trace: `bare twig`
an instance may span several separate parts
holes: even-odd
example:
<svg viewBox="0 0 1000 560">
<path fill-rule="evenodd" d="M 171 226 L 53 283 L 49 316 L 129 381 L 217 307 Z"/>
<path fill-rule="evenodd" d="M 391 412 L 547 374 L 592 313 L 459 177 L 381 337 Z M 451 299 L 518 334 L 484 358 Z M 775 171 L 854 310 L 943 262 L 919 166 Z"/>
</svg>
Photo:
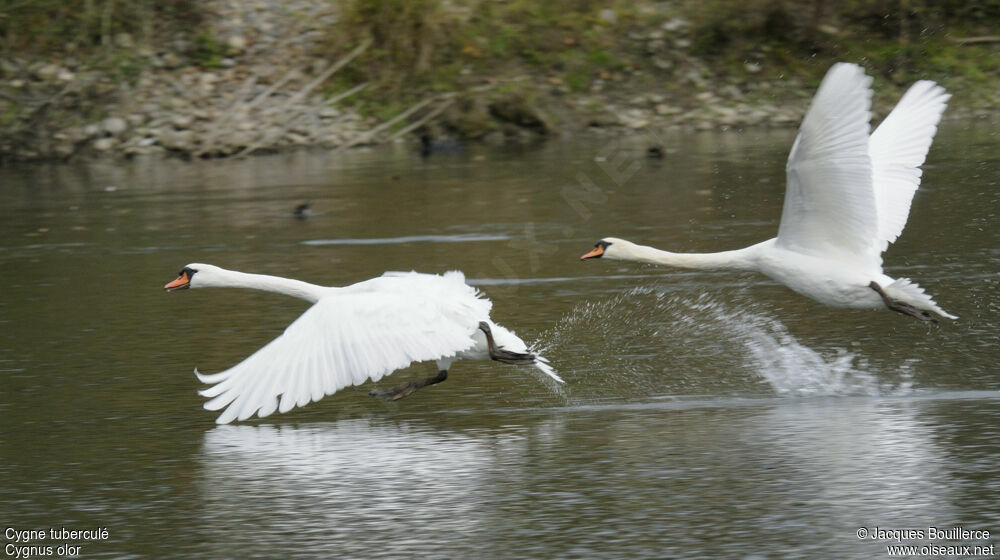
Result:
<svg viewBox="0 0 1000 560">
<path fill-rule="evenodd" d="M 234 95 L 233 100 L 229 106 L 219 119 L 217 119 L 213 126 L 209 128 L 208 133 L 202 140 L 202 148 L 195 152 L 194 157 L 200 157 L 211 151 L 215 148 L 214 144 L 220 130 L 231 121 L 233 115 L 243 102 L 243 98 L 249 93 L 256 84 L 258 77 L 256 73 L 248 77 Z"/>
<path fill-rule="evenodd" d="M 285 124 L 281 127 L 279 137 L 291 127 L 298 114 L 290 117 L 285 113 L 285 109 L 304 98 L 314 89 L 325 81 L 337 71 L 364 52 L 372 43 L 372 39 L 366 39 L 363 43 L 335 63 L 283 103 L 280 110 L 275 113 L 286 118 Z M 250 154 L 261 146 L 267 135 L 266 133 L 234 156 L 241 157 Z"/>
<path fill-rule="evenodd" d="M 963 38 L 959 37 L 952 37 L 952 40 L 962 45 L 989 43 L 1000 42 L 1000 36 L 979 36 L 975 37 L 967 37 Z"/>
<path fill-rule="evenodd" d="M 248 111 L 261 103 L 272 95 L 301 71 L 298 69 L 292 69 L 256 97 L 243 108 L 244 110 Z"/>
<path fill-rule="evenodd" d="M 413 123 L 396 132 L 389 137 L 387 141 L 392 141 L 407 134 L 430 121 L 453 104 L 455 100 L 454 97 L 448 97 L 439 105 L 430 111 L 424 116 Z"/>
<path fill-rule="evenodd" d="M 338 147 L 337 151 L 341 151 L 362 143 L 370 141 L 376 135 L 396 123 L 408 117 L 443 96 L 433 96 L 420 101 L 398 115 L 368 131 L 361 133 L 357 135 L 347 143 Z M 444 94 L 449 97 L 455 94 Z"/>
<path fill-rule="evenodd" d="M 353 51 L 331 66 L 320 75 L 289 99 L 288 103 L 296 102 L 304 97 L 313 89 L 324 82 L 337 71 L 365 51 L 372 43 L 372 39 L 367 39 Z"/>
<path fill-rule="evenodd" d="M 388 140 L 394 140 L 429 122 L 449 107 L 459 94 L 487 91 L 495 87 L 498 83 L 493 83 L 469 88 L 461 92 L 452 92 L 441 94 L 422 100 L 391 119 L 366 132 L 360 133 L 347 143 L 338 147 L 337 151 L 344 150 L 362 143 L 371 141 L 378 134 L 402 120 L 407 118 L 426 106 L 438 100 L 442 101 L 442 103 L 413 123 L 392 134 Z M 518 77 L 513 81 L 521 81 L 524 77 Z"/>
<path fill-rule="evenodd" d="M 367 88 L 370 84 L 369 82 L 365 82 L 345 92 L 343 92 L 326 101 L 326 105 L 331 105 L 336 103 L 345 98 L 353 95 Z"/>
</svg>

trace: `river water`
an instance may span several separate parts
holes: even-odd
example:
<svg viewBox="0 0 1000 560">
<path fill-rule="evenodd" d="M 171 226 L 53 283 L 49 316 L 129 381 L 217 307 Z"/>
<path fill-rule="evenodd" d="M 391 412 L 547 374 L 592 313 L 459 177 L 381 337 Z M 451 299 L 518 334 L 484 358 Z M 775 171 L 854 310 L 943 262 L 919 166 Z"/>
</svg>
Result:
<svg viewBox="0 0 1000 560">
<path fill-rule="evenodd" d="M 991 546 L 1000 532 L 1000 228 L 1000 141 L 990 124 L 949 123 L 938 134 L 905 233 L 884 256 L 888 275 L 912 277 L 959 319 L 932 326 L 892 312 L 837 310 L 816 304 L 759 275 L 675 270 L 620 262 L 578 260 L 600 237 L 615 236 L 678 251 L 712 251 L 741 247 L 774 236 L 780 215 L 790 131 L 662 136 L 664 159 L 644 158 L 648 138 L 581 140 L 502 148 L 476 147 L 421 159 L 413 146 L 396 145 L 336 154 L 308 152 L 220 162 L 147 161 L 0 168 L 0 388 L 0 520 L 5 557 L 57 557 L 67 543 L 87 558 L 887 558 L 889 545 L 911 545 L 931 557 L 931 546 Z M 236 290 L 162 291 L 188 262 L 201 262 L 341 286 L 391 270 L 462 271 L 494 301 L 493 317 L 542 349 L 567 383 L 559 387 L 535 371 L 494 363 L 458 362 L 447 381 L 392 404 L 370 398 L 370 382 L 283 415 L 217 428 L 191 372 L 227 369 L 279 334 L 308 305 L 280 296 Z M 422 363 L 395 374 L 379 385 L 431 374 L 434 366 Z M 291 210 L 310 200 L 312 216 L 296 220 Z M 931 530 L 989 531 L 992 535 L 937 533 Z M 104 528 L 107 533 L 61 534 Z"/>
</svg>

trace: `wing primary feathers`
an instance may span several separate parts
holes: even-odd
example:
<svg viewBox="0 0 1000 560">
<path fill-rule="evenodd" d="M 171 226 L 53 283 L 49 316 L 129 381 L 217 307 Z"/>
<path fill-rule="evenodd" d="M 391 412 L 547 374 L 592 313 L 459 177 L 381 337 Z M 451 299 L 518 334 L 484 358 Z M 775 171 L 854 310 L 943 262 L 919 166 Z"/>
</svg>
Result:
<svg viewBox="0 0 1000 560">
<path fill-rule="evenodd" d="M 411 272 L 389 274 L 341 289 L 321 298 L 290 325 L 281 335 L 241 362 L 224 371 L 209 375 L 195 371 L 197 378 L 210 386 L 199 392 L 208 399 L 203 406 L 210 410 L 223 410 L 216 421 L 222 423 L 281 412 L 316 401 L 345 387 L 380 378 L 413 362 L 451 358 L 473 347 L 479 321 L 488 319 L 491 303 L 474 288 L 464 283 L 464 274 L 450 271 L 441 276 Z M 539 369 L 558 379 L 547 364 L 539 363 Z"/>
</svg>

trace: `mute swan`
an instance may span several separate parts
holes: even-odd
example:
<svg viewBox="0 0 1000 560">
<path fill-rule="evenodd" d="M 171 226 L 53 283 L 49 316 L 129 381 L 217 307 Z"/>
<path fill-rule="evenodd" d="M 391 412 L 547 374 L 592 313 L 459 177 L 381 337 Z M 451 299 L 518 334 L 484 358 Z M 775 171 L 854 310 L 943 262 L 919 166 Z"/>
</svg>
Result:
<svg viewBox="0 0 1000 560">
<path fill-rule="evenodd" d="M 323 287 L 292 279 L 233 271 L 207 264 L 193 263 L 184 267 L 177 278 L 163 287 L 168 291 L 206 287 L 231 287 L 257 289 L 296 297 L 314 303 L 284 333 L 232 368 L 209 376 L 194 372 L 202 382 L 213 385 L 199 393 L 211 399 L 203 406 L 210 411 L 226 408 L 215 422 L 221 424 L 247 419 L 255 413 L 261 418 L 315 401 L 344 387 L 377 380 L 416 361 L 436 360 L 438 376 L 406 382 L 391 389 L 374 390 L 369 394 L 394 401 L 429 385 L 445 381 L 450 364 L 457 359 L 491 359 L 509 364 L 532 365 L 559 382 L 563 382 L 544 358 L 531 352 L 517 335 L 488 319 L 492 303 L 466 284 L 462 272 L 453 271 L 440 275 L 393 272 L 345 287 Z"/>
<path fill-rule="evenodd" d="M 930 312 L 951 319 L 958 318 L 942 310 L 923 289 L 906 278 L 894 279 L 883 273 L 881 253 L 899 236 L 906 222 L 914 192 L 919 186 L 923 163 L 950 95 L 932 81 L 923 80 L 915 83 L 870 137 L 871 80 L 857 64 L 837 63 L 826 74 L 804 118 L 786 164 L 787 189 L 777 237 L 742 249 L 708 254 L 680 254 L 655 249 L 611 237 L 601 239 L 582 259 L 609 258 L 697 269 L 727 269 L 760 272 L 799 293 L 832 307 L 872 309 L 885 308 L 936 323 Z"/>
</svg>

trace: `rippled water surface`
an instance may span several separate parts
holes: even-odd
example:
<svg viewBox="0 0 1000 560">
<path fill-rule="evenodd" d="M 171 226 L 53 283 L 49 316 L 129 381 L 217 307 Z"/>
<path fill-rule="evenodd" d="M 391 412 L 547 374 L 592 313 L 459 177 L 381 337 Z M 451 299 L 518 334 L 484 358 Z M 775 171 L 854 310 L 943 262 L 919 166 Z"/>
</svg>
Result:
<svg viewBox="0 0 1000 560">
<path fill-rule="evenodd" d="M 338 154 L 304 153 L 219 162 L 145 161 L 0 168 L 0 387 L 0 518 L 5 556 L 58 557 L 58 546 L 72 544 L 87 558 L 888 558 L 887 545 L 991 545 L 997 538 L 929 539 L 928 528 L 1000 531 L 1000 229 L 1000 141 L 992 126 L 951 123 L 937 137 L 904 236 L 884 255 L 888 275 L 912 277 L 960 320 L 929 326 L 895 313 L 826 309 L 758 275 L 688 271 L 578 258 L 604 235 L 680 251 L 713 251 L 740 247 L 774 236 L 784 195 L 783 163 L 794 132 L 709 134 L 663 137 L 667 158 L 645 160 L 646 139 L 575 141 L 514 148 L 478 148 L 424 160 L 404 145 Z M 225 370 L 276 336 L 308 305 L 279 296 L 235 290 L 163 292 L 162 286 L 190 261 L 343 286 L 391 270 L 462 271 L 494 301 L 493 317 L 541 349 L 568 383 L 559 387 L 537 372 L 494 363 L 458 362 L 447 381 L 392 404 L 368 397 L 372 384 L 352 388 L 287 414 L 217 428 L 199 396 L 192 370 Z M 107 536 L 52 537 L 19 543 L 19 537 L 51 529 L 107 529 Z M 919 539 L 859 538 L 859 530 L 923 530 Z M 397 372 L 380 386 L 431 373 L 431 363 Z M 296 220 L 291 211 L 308 200 L 311 216 Z"/>
</svg>

